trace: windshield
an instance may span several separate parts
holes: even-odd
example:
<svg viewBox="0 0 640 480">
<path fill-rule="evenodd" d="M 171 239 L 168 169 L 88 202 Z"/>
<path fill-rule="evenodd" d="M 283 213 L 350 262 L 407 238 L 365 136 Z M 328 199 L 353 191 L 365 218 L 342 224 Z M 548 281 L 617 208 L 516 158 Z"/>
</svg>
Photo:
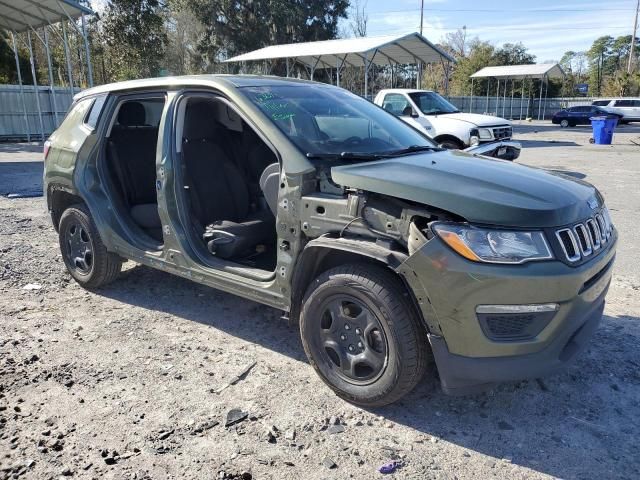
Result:
<svg viewBox="0 0 640 480">
<path fill-rule="evenodd" d="M 318 157 L 335 155 L 354 156 L 380 155 L 416 151 L 422 147 L 431 148 L 436 147 L 430 140 L 392 115 L 368 101 L 345 90 L 315 85 L 245 87 L 240 89 L 299 149 L 310 157 Z"/>
<path fill-rule="evenodd" d="M 408 94 L 420 110 L 426 115 L 456 113 L 460 111 L 440 95 L 434 92 L 414 92 Z"/>
</svg>

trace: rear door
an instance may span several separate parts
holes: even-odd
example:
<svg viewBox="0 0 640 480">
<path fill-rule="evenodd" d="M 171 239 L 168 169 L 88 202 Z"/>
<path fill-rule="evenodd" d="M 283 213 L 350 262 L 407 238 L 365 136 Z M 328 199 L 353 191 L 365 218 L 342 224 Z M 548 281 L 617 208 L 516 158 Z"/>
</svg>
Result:
<svg viewBox="0 0 640 480">
<path fill-rule="evenodd" d="M 49 147 L 46 158 L 45 181 L 50 182 L 62 181 L 68 184 L 72 184 L 73 178 L 73 172 L 79 159 L 86 160 L 88 156 L 97 143 L 97 137 L 94 132 L 108 94 L 99 95 L 83 98 L 74 103 L 60 126 L 48 139 Z"/>
</svg>

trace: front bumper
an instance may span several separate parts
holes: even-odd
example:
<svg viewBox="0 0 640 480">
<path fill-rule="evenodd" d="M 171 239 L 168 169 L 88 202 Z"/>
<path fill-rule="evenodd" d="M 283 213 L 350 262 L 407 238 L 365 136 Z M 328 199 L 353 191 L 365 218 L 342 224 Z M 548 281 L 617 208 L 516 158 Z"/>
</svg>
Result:
<svg viewBox="0 0 640 480">
<path fill-rule="evenodd" d="M 612 275 L 617 236 L 615 230 L 606 248 L 592 261 L 577 267 L 572 267 L 557 261 L 533 262 L 521 265 L 498 265 L 475 263 L 462 258 L 453 252 L 436 237 L 429 241 L 403 264 L 405 278 L 409 280 L 408 273 L 414 278 L 409 282 L 429 328 L 429 337 L 444 392 L 452 394 L 466 394 L 482 390 L 498 382 L 534 378 L 556 372 L 569 364 L 585 349 L 602 316 L 604 301 Z M 556 303 L 560 306 L 552 320 L 535 337 L 522 341 L 495 341 L 485 335 L 476 315 L 477 305 L 505 304 L 514 305 L 541 304 Z"/>
</svg>

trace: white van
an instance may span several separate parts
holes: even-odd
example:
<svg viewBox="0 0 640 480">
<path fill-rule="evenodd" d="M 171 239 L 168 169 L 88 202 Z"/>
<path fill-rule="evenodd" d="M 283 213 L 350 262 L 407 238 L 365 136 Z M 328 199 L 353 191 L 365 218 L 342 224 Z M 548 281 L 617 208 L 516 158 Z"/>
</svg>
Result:
<svg viewBox="0 0 640 480">
<path fill-rule="evenodd" d="M 626 123 L 636 121 L 640 121 L 640 98 L 620 98 L 618 99 L 605 99 L 593 101 L 592 105 L 602 106 L 607 112 L 622 115 L 621 123 Z"/>
<path fill-rule="evenodd" d="M 463 113 L 436 92 L 424 90 L 408 89 L 388 89 L 379 91 L 373 102 L 399 117 L 409 124 L 423 131 L 436 142 L 446 148 L 455 149 L 460 149 L 485 143 L 503 140 L 510 140 L 512 136 L 512 127 L 510 122 L 502 118 L 486 115 Z"/>
</svg>

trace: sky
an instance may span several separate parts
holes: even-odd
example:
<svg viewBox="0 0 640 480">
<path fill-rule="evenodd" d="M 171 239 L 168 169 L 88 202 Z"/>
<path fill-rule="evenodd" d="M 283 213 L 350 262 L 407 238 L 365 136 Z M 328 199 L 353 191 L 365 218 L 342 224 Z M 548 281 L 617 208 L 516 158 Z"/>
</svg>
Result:
<svg viewBox="0 0 640 480">
<path fill-rule="evenodd" d="M 587 50 L 595 39 L 604 35 L 618 36 L 632 34 L 636 0 L 538 0 L 534 2 L 495 0 L 424 0 L 424 36 L 434 43 L 440 42 L 446 33 L 466 26 L 468 38 L 478 37 L 499 46 L 505 43 L 522 42 L 536 58 L 538 64 L 549 60 L 559 60 L 566 50 L 580 51 Z M 367 36 L 392 35 L 419 31 L 421 0 L 359 0 L 365 2 L 368 15 Z"/>
</svg>

